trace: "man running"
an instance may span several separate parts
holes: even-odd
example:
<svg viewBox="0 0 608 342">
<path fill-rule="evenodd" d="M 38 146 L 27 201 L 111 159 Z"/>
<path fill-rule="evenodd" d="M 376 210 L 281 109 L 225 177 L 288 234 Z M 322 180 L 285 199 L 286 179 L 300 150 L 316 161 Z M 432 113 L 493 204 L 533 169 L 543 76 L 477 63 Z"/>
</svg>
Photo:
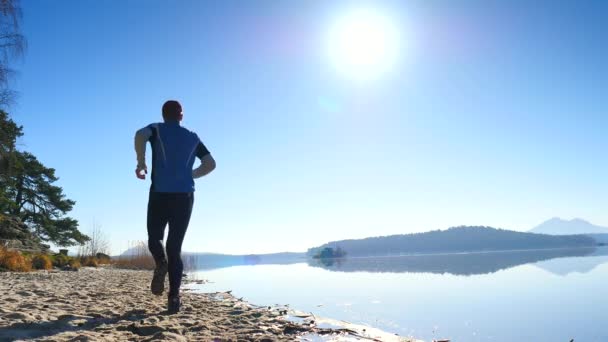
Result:
<svg viewBox="0 0 608 342">
<path fill-rule="evenodd" d="M 181 256 L 181 246 L 190 220 L 194 198 L 194 178 L 198 178 L 206 175 L 215 169 L 215 160 L 196 134 L 179 125 L 183 118 L 182 108 L 179 102 L 171 100 L 164 103 L 161 110 L 164 122 L 149 125 L 137 131 L 135 137 L 135 149 L 137 157 L 136 177 L 144 181 L 147 170 L 145 159 L 146 145 L 149 140 L 152 147 L 152 171 L 147 216 L 148 246 L 154 258 L 156 266 L 151 284 L 151 290 L 154 295 L 163 295 L 165 276 L 169 274 L 168 313 L 179 313 L 181 303 L 179 293 L 183 271 Z M 163 247 L 164 231 L 168 223 L 169 229 L 166 245 L 166 255 Z M 200 166 L 193 170 L 195 156 L 201 160 Z"/>
</svg>

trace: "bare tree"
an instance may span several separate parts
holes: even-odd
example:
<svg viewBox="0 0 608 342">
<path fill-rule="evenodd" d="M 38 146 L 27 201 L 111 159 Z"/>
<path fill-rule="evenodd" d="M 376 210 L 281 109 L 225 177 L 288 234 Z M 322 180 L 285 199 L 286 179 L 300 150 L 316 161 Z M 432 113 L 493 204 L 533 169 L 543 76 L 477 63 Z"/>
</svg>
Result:
<svg viewBox="0 0 608 342">
<path fill-rule="evenodd" d="M 14 100 L 16 94 L 13 90 L 9 88 L 9 82 L 14 72 L 9 66 L 10 61 L 14 58 L 22 57 L 27 45 L 24 37 L 20 31 L 20 21 L 22 17 L 22 13 L 19 0 L 0 0 L 0 108 L 8 107 Z"/>
<path fill-rule="evenodd" d="M 99 253 L 102 253 L 108 255 L 110 250 L 110 244 L 107 236 L 100 225 L 94 221 L 91 229 L 88 235 L 91 240 L 88 241 L 79 248 L 79 256 L 95 256 Z"/>
</svg>

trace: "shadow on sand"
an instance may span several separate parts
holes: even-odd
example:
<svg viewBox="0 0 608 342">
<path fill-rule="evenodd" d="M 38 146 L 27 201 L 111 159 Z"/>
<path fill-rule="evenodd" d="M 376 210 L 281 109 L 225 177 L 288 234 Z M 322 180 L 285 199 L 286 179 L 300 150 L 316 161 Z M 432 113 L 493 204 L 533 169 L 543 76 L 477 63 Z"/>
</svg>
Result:
<svg viewBox="0 0 608 342">
<path fill-rule="evenodd" d="M 140 326 L 134 323 L 155 316 L 164 316 L 169 315 L 167 311 L 155 313 L 144 312 L 146 310 L 131 310 L 121 315 L 113 317 L 96 317 L 77 315 L 64 315 L 53 321 L 27 323 L 27 322 L 16 323 L 0 328 L 0 341 L 12 341 L 16 339 L 28 339 L 48 337 L 65 332 L 73 332 L 97 330 L 98 331 L 118 329 L 116 330 L 126 330 L 140 336 L 150 336 L 164 330 L 156 326 Z M 122 321 L 126 324 L 116 327 L 111 326 Z"/>
</svg>

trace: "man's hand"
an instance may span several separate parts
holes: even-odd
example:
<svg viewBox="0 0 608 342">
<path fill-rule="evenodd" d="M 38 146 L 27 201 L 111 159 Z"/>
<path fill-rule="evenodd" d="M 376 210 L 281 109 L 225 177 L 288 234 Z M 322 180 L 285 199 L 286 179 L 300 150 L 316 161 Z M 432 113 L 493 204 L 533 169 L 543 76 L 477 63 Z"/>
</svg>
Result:
<svg viewBox="0 0 608 342">
<path fill-rule="evenodd" d="M 213 171 L 216 167 L 216 163 L 214 159 L 211 155 L 212 154 L 207 154 L 202 158 L 201 159 L 201 165 L 197 168 L 192 171 L 192 174 L 193 178 L 199 178 L 208 174 Z"/>
<path fill-rule="evenodd" d="M 142 168 L 138 167 L 137 167 L 135 171 L 136 175 L 136 177 L 142 180 L 145 180 L 147 172 L 147 168 L 145 167 Z"/>
<path fill-rule="evenodd" d="M 152 131 L 150 127 L 144 127 L 136 132 L 134 141 L 134 145 L 136 153 L 137 159 L 137 167 L 135 171 L 136 177 L 142 180 L 145 180 L 145 174 L 147 174 L 147 168 L 145 162 L 145 156 L 146 144 L 152 135 Z"/>
</svg>

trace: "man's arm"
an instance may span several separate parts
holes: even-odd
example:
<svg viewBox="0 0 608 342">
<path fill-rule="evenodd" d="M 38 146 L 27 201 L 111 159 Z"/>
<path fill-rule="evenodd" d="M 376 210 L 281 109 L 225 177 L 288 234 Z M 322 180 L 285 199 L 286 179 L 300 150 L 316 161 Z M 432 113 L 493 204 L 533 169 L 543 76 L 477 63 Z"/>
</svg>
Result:
<svg viewBox="0 0 608 342">
<path fill-rule="evenodd" d="M 134 142 L 134 144 L 137 160 L 136 174 L 139 179 L 145 179 L 145 175 L 140 172 L 143 171 L 147 174 L 147 168 L 145 160 L 146 144 L 153 133 L 150 127 L 144 127 L 136 132 Z"/>
<path fill-rule="evenodd" d="M 204 176 L 208 174 L 214 170 L 216 166 L 216 162 L 206 147 L 202 142 L 199 142 L 199 145 L 197 146 L 196 155 L 201 161 L 201 165 L 192 171 L 193 178 L 199 178 Z"/>
</svg>

